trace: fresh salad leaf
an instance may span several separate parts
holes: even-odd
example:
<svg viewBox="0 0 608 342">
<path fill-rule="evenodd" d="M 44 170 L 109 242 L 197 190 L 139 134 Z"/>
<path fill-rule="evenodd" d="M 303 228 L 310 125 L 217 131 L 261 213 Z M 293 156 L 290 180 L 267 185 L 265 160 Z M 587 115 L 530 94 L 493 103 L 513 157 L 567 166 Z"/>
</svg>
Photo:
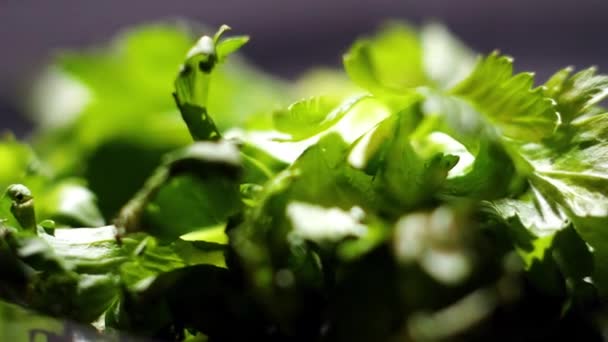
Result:
<svg viewBox="0 0 608 342">
<path fill-rule="evenodd" d="M 418 29 L 395 21 L 382 27 L 375 35 L 357 40 L 344 56 L 344 70 L 314 69 L 291 82 L 276 79 L 249 66 L 236 52 L 250 40 L 248 36 L 227 36 L 228 25 L 196 40 L 182 27 L 157 24 L 128 31 L 108 46 L 85 52 L 63 52 L 36 88 L 33 106 L 39 125 L 28 143 L 8 136 L 0 142 L 0 298 L 46 314 L 96 326 L 101 336 L 111 338 L 116 330 L 155 340 L 186 341 L 489 341 L 602 340 L 606 326 L 608 282 L 608 183 L 608 116 L 603 109 L 608 77 L 591 68 L 574 74 L 570 68 L 560 70 L 542 86 L 535 85 L 533 73 L 514 73 L 513 59 L 495 52 L 478 57 L 438 23 Z M 56 337 L 60 328 L 41 321 L 41 327 Z"/>
</svg>

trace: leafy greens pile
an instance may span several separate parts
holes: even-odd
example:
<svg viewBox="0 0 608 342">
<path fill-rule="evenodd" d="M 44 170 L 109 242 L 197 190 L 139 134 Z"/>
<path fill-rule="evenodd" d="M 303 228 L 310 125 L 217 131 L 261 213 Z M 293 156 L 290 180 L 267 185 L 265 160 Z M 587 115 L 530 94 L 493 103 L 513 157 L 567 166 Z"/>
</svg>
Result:
<svg viewBox="0 0 608 342">
<path fill-rule="evenodd" d="M 237 56 L 226 58 L 249 40 L 244 36 L 224 37 L 228 27 L 194 42 L 188 30 L 170 25 L 158 25 L 129 30 L 107 48 L 78 53 L 61 53 L 35 89 L 31 107 L 39 126 L 27 145 L 8 135 L 0 143 L 0 188 L 8 190 L 0 202 L 0 297 L 44 313 L 94 325 L 105 332 L 120 331 L 156 339 L 226 341 L 252 339 L 287 341 L 344 341 L 515 340 L 538 341 L 571 337 L 586 341 L 601 340 L 608 287 L 608 116 L 599 105 L 608 94 L 608 79 L 591 68 L 575 73 L 569 67 L 559 71 L 542 86 L 535 87 L 533 73 L 514 73 L 512 59 L 497 52 L 478 58 L 438 24 L 417 31 L 402 23 L 388 23 L 373 36 L 357 40 L 344 56 L 344 72 L 317 68 L 290 84 L 261 73 Z"/>
</svg>

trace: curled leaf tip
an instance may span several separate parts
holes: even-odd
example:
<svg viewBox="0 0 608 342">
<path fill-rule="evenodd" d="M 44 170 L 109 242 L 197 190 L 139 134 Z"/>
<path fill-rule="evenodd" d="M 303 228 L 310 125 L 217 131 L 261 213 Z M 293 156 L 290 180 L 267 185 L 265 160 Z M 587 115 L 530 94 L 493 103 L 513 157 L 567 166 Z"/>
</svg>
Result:
<svg viewBox="0 0 608 342">
<path fill-rule="evenodd" d="M 31 191 L 25 186 L 21 184 L 12 184 L 7 188 L 6 193 L 13 202 L 19 204 L 25 203 L 33 198 Z"/>
<path fill-rule="evenodd" d="M 213 38 L 213 42 L 216 44 L 217 44 L 222 35 L 226 32 L 232 29 L 231 28 L 231 27 L 225 24 L 221 25 L 217 32 L 215 34 Z"/>
<path fill-rule="evenodd" d="M 211 37 L 207 36 L 202 36 L 192 48 L 188 52 L 186 57 L 189 59 L 197 55 L 213 55 L 215 52 L 215 44 Z"/>
<path fill-rule="evenodd" d="M 34 202 L 32 193 L 29 188 L 21 184 L 12 184 L 7 189 L 6 193 L 12 201 L 11 212 L 22 228 L 28 230 L 35 230 L 36 226 L 36 217 L 34 207 Z"/>
</svg>

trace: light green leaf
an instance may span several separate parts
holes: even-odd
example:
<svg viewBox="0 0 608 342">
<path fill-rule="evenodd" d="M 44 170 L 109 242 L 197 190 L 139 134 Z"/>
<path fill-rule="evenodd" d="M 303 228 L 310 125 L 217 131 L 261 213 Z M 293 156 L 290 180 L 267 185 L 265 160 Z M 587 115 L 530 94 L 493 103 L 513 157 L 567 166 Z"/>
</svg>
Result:
<svg viewBox="0 0 608 342">
<path fill-rule="evenodd" d="M 569 226 L 570 222 L 563 210 L 559 205 L 548 199 L 532 185 L 529 191 L 518 199 L 504 198 L 490 202 L 490 205 L 499 217 L 507 221 L 517 218 L 525 228 L 537 237 L 551 236 L 556 232 Z"/>
<path fill-rule="evenodd" d="M 321 97 L 323 96 L 304 99 L 291 104 L 286 110 L 277 111 L 273 113 L 273 121 L 275 128 L 279 131 L 291 134 L 294 139 L 299 140 L 304 139 L 324 130 L 327 127 L 321 127 L 323 121 L 327 118 L 331 123 L 332 119 L 327 116 L 337 104 L 336 99 L 329 97 Z M 332 118 L 337 121 L 340 117 Z"/>
<path fill-rule="evenodd" d="M 301 156 L 304 151 L 315 144 L 328 135 L 336 134 L 346 143 L 354 142 L 380 122 L 390 115 L 390 110 L 384 102 L 377 98 L 365 95 L 355 95 L 343 101 L 341 105 L 331 112 L 341 117 L 338 121 L 334 119 L 332 113 L 326 118 L 332 118 L 327 124 L 327 128 L 304 140 L 292 141 L 290 136 L 276 131 L 263 131 L 251 130 L 247 131 L 239 130 L 226 137 L 246 142 L 246 145 L 252 146 L 281 162 L 292 163 Z M 409 103 L 417 100 L 418 96 L 414 94 L 407 98 Z M 303 108 L 307 107 L 306 100 L 302 104 Z M 289 122 L 286 116 L 284 121 Z M 303 118 L 305 122 L 309 118 Z M 298 128 L 294 126 L 290 130 Z"/>
<path fill-rule="evenodd" d="M 573 68 L 565 68 L 559 71 L 548 80 L 545 85 L 546 89 L 545 94 L 556 101 L 556 108 L 560 114 L 564 122 L 569 122 L 582 115 L 587 114 L 591 107 L 599 103 L 608 96 L 608 76 L 602 75 L 596 75 L 596 68 L 592 67 L 571 75 Z"/>
<path fill-rule="evenodd" d="M 228 238 L 225 231 L 226 229 L 225 224 L 221 224 L 215 226 L 191 232 L 180 236 L 180 239 L 187 241 L 202 241 L 222 245 L 227 245 L 228 241 Z"/>
<path fill-rule="evenodd" d="M 209 115 L 208 103 L 209 91 L 211 83 L 211 75 L 215 73 L 216 65 L 247 42 L 249 38 L 245 36 L 236 37 L 219 41 L 222 34 L 230 28 L 224 24 L 218 31 L 213 39 L 208 36 L 202 36 L 186 55 L 186 59 L 174 83 L 175 90 L 173 94 L 177 105 L 188 128 L 194 140 L 216 140 L 221 136 L 213 120 Z"/>
<path fill-rule="evenodd" d="M 219 132 L 215 126 L 213 120 L 208 114 L 208 97 L 211 79 L 211 74 L 215 67 L 217 60 L 214 43 L 209 36 L 203 36 L 199 40 L 190 50 L 186 56 L 186 59 L 174 83 L 175 87 L 174 98 L 193 139 L 196 140 L 202 140 L 215 139 L 219 138 Z"/>
<path fill-rule="evenodd" d="M 448 178 L 441 188 L 441 194 L 448 197 L 455 196 L 464 196 L 477 199 L 495 199 L 514 193 L 518 193 L 525 180 L 518 173 L 509 151 L 503 146 L 503 142 L 495 133 L 494 128 L 485 121 L 482 116 L 466 102 L 458 97 L 441 94 L 440 92 L 424 89 L 425 98 L 422 107 L 424 117 L 416 129 L 414 134 L 418 144 L 436 152 L 441 152 L 458 156 L 459 160 L 455 167 L 448 173 Z"/>
<path fill-rule="evenodd" d="M 608 216 L 608 199 L 603 190 L 608 183 L 606 175 L 608 162 L 608 114 L 600 115 L 580 120 L 567 127 L 572 137 L 568 140 L 563 140 L 556 142 L 548 141 L 546 145 L 532 144 L 524 145 L 521 149 L 522 156 L 529 162 L 533 169 L 532 181 L 539 189 L 555 199 L 574 215 L 581 217 L 601 217 Z"/>
<path fill-rule="evenodd" d="M 221 62 L 225 60 L 227 56 L 237 51 L 250 40 L 249 36 L 234 36 L 236 37 L 231 37 L 224 39 L 220 41 L 216 45 L 216 53 L 218 57 L 218 61 Z"/>
<path fill-rule="evenodd" d="M 495 52 L 484 58 L 480 59 L 472 73 L 469 77 L 451 89 L 450 93 L 468 101 L 483 115 L 486 120 L 495 126 L 500 134 L 512 139 L 527 141 L 537 141 L 553 134 L 559 122 L 559 115 L 556 110 L 552 99 L 545 96 L 542 88 L 533 88 L 533 73 L 522 73 L 513 75 L 512 59 Z"/>
<path fill-rule="evenodd" d="M 464 169 L 460 174 L 448 178 L 442 188 L 442 193 L 452 196 L 465 196 L 471 198 L 482 199 L 486 200 L 500 198 L 516 193 L 524 186 L 525 180 L 518 173 L 509 156 L 501 145 L 497 143 L 483 139 L 480 143 L 479 149 L 474 157 L 474 160 L 468 169 Z"/>
<path fill-rule="evenodd" d="M 379 33 L 372 38 L 361 39 L 355 42 L 348 52 L 343 57 L 344 68 L 350 77 L 356 84 L 373 93 L 386 94 L 396 94 L 403 95 L 408 89 L 425 84 L 428 80 L 424 72 L 422 52 L 418 36 L 410 27 L 401 24 L 393 23 L 381 29 Z"/>
<path fill-rule="evenodd" d="M 291 135 L 292 139 L 296 141 L 308 138 L 316 134 L 323 132 L 340 120 L 355 106 L 360 102 L 370 97 L 363 95 L 361 96 L 351 97 L 340 104 L 335 98 L 322 96 L 318 97 L 314 97 L 298 101 L 290 105 L 286 110 L 273 112 L 273 121 L 276 129 L 280 131 Z"/>
<path fill-rule="evenodd" d="M 608 147 L 607 143 L 608 123 L 608 114 L 603 114 L 577 120 L 562 129 L 565 133 L 557 135 L 558 141 L 547 141 L 545 145 L 537 144 L 526 144 L 519 149 L 522 156 L 529 164 L 531 169 L 530 182 L 544 197 L 562 207 L 566 215 L 573 223 L 578 233 L 592 247 L 595 261 L 595 269 L 593 277 L 602 292 L 608 291 L 608 269 L 601 260 L 608 255 L 608 235 L 602 227 L 608 223 L 608 198 L 604 189 L 608 189 L 608 171 L 606 167 L 608 163 Z"/>
</svg>

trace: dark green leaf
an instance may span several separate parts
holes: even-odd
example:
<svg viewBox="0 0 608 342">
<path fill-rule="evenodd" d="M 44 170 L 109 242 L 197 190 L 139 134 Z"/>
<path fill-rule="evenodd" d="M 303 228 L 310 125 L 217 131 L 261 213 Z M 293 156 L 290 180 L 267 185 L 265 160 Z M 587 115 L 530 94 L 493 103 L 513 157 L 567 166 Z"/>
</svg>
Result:
<svg viewBox="0 0 608 342">
<path fill-rule="evenodd" d="M 184 175 L 172 178 L 159 191 L 151 203 L 147 206 L 144 221 L 148 224 L 147 231 L 154 235 L 170 240 L 191 232 L 224 224 L 228 217 L 236 213 L 240 206 L 239 190 L 237 184 L 231 179 L 225 177 L 200 179 L 195 176 Z"/>
</svg>

